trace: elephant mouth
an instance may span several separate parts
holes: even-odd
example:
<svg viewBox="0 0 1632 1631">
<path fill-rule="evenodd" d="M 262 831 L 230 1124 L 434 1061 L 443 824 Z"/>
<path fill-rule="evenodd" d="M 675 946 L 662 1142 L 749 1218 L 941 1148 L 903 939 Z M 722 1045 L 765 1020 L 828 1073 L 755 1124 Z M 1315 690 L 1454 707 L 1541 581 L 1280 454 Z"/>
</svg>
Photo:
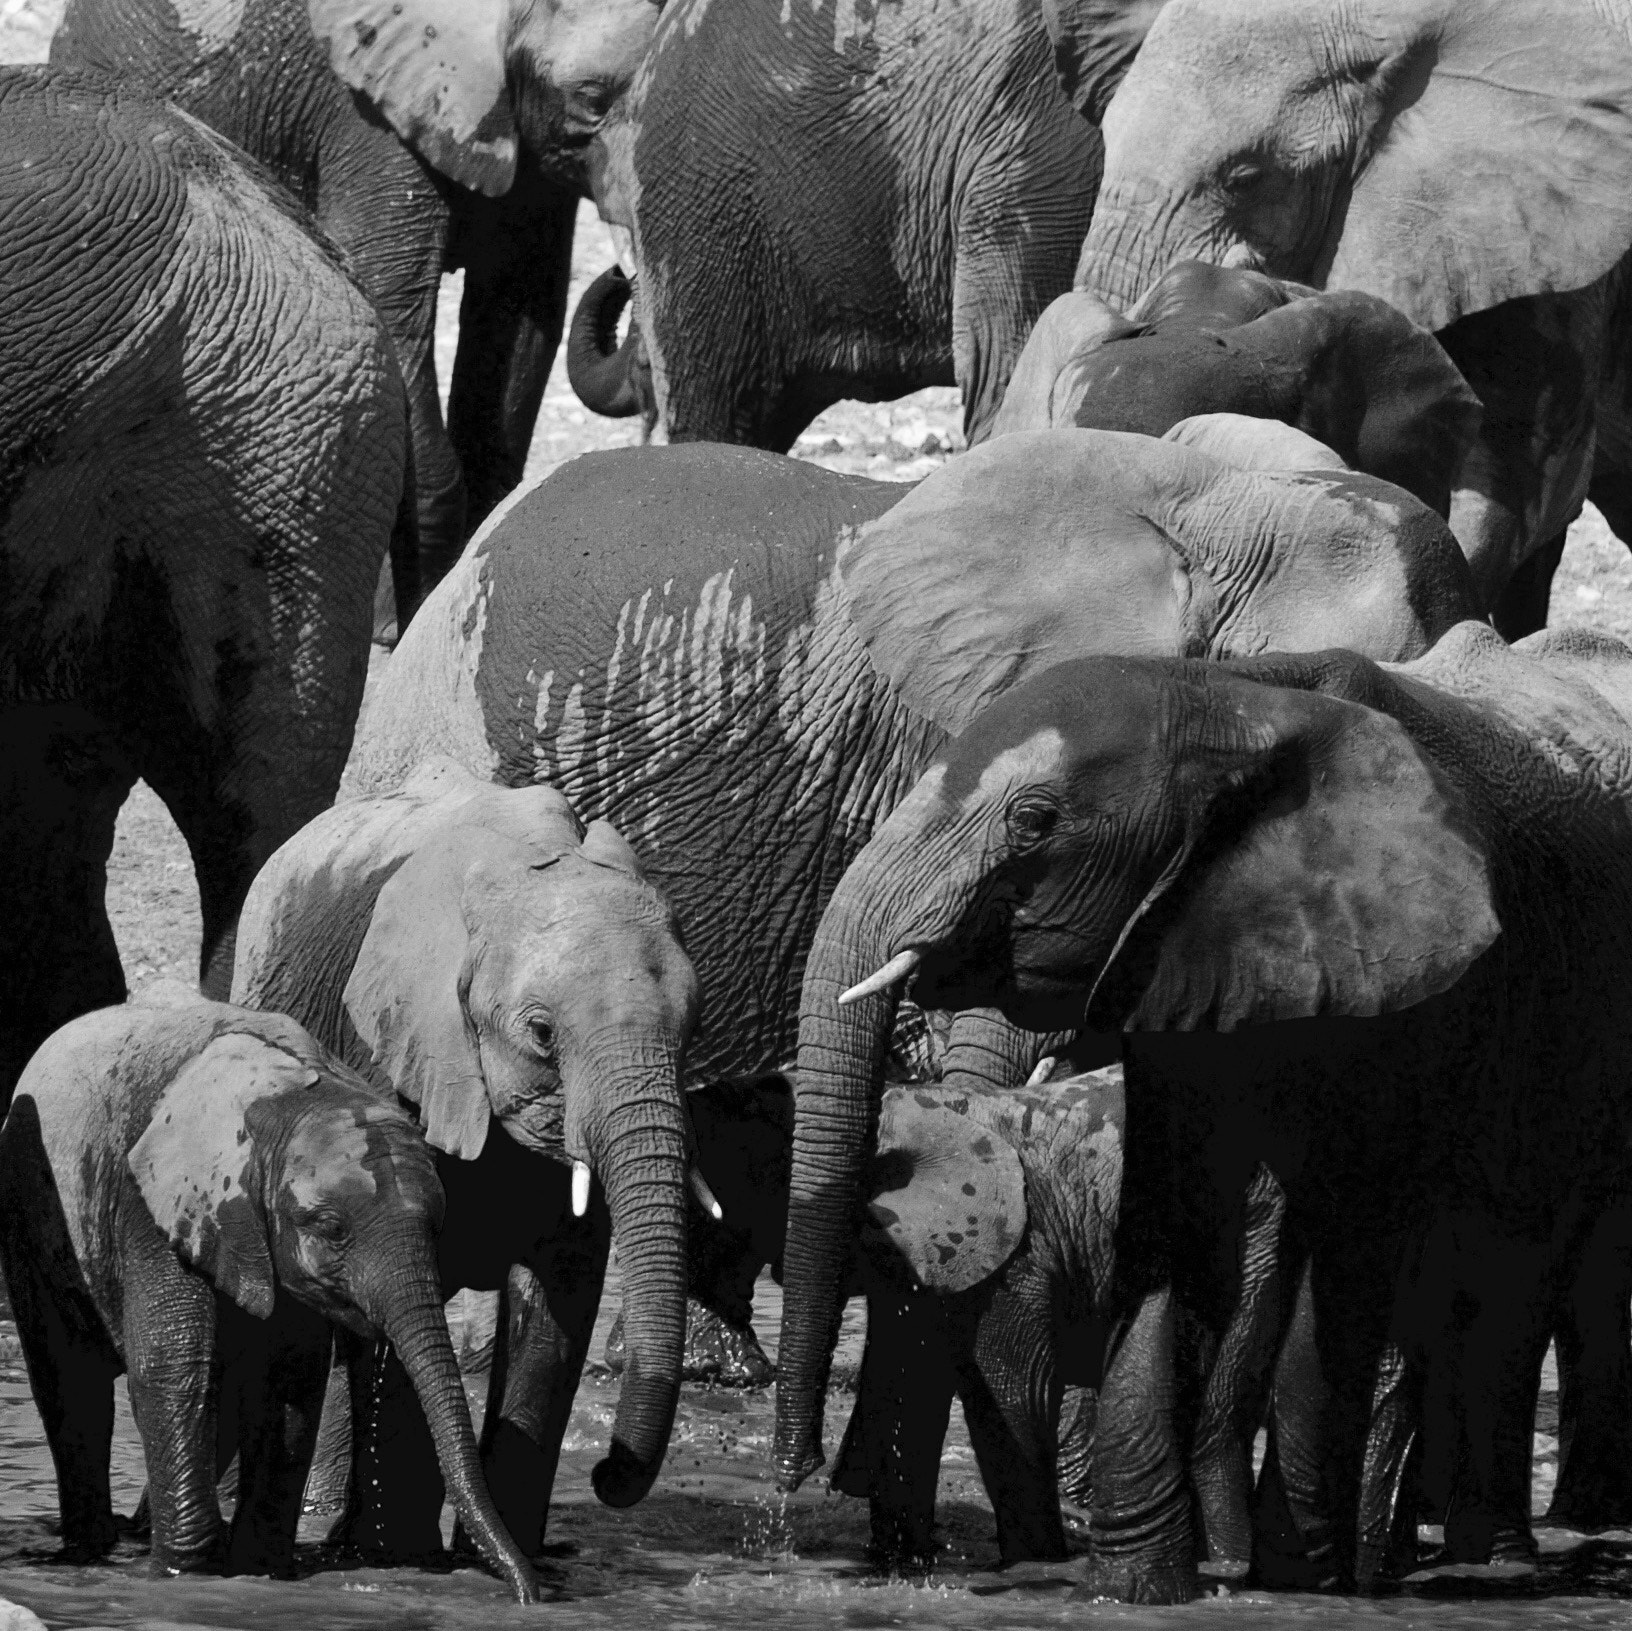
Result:
<svg viewBox="0 0 1632 1631">
<path fill-rule="evenodd" d="M 1080 1027 L 1092 987 L 1079 969 L 1063 970 L 1011 961 L 1006 946 L 988 953 L 950 957 L 925 953 L 911 990 L 912 1000 L 922 1008 L 948 1010 L 995 1007 L 1024 1029 L 1048 1031 Z"/>
</svg>

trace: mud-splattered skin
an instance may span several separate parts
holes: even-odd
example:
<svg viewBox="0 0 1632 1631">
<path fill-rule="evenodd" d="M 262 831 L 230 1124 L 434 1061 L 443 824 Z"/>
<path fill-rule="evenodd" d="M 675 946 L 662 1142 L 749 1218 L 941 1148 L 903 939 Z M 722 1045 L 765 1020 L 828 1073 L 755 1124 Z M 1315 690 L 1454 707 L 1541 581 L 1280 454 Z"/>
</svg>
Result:
<svg viewBox="0 0 1632 1631">
<path fill-rule="evenodd" d="M 632 229 L 639 275 L 636 300 L 661 418 L 673 439 L 737 442 L 783 451 L 822 409 L 845 396 L 877 401 L 937 383 L 961 386 L 970 441 L 984 436 L 1031 322 L 1065 287 L 1092 208 L 1099 167 L 1099 136 L 1056 90 L 1045 22 L 1033 0 L 887 0 L 679 1 L 668 7 L 626 105 L 604 134 L 610 158 L 595 187 L 607 218 Z"/>
<path fill-rule="evenodd" d="M 71 1016 L 124 997 L 124 980 L 101 899 L 115 815 L 138 776 L 160 793 L 189 843 L 198 876 L 206 989 L 226 995 L 235 917 L 257 866 L 334 796 L 365 679 L 373 588 L 400 504 L 406 417 L 400 382 L 380 320 L 284 196 L 194 121 L 104 82 L 40 69 L 8 69 L 0 80 L 0 315 L 11 358 L 0 419 L 0 893 L 0 1105 L 34 1046 Z"/>
<path fill-rule="evenodd" d="M 0 1183 L 6 1195 L 0 1250 L 35 1393 L 57 1465 L 66 1552 L 84 1562 L 103 1556 L 114 1543 L 107 1442 L 115 1376 L 126 1372 L 149 1475 L 155 1569 L 287 1573 L 328 1372 L 332 1320 L 369 1339 L 387 1334 L 415 1381 L 454 1500 L 482 1550 L 524 1599 L 537 1588 L 496 1515 L 478 1469 L 474 1436 L 441 1310 L 434 1244 L 444 1208 L 429 1149 L 406 1114 L 332 1059 L 291 1019 L 200 1001 L 173 1009 L 103 1009 L 55 1033 L 31 1062 L 0 1136 Z M 240 1459 L 239 1503 L 230 1531 L 223 1528 L 214 1490 L 217 1473 L 236 1450 Z"/>
<path fill-rule="evenodd" d="M 575 212 L 584 190 L 583 145 L 632 73 L 657 21 L 651 0 L 611 0 L 511 8 L 485 0 L 417 0 L 408 8 L 359 0 L 309 8 L 304 0 L 72 0 L 52 44 L 51 61 L 129 78 L 197 116 L 270 167 L 339 246 L 392 336 L 410 396 L 419 529 L 418 590 L 407 580 L 405 613 L 451 564 L 468 533 L 519 480 L 564 320 Z M 413 36 L 402 43 L 430 67 L 429 39 L 452 67 L 447 113 L 414 104 L 416 61 L 345 61 L 392 24 Z M 467 275 L 447 424 L 443 425 L 432 349 L 440 275 L 461 267 Z M 368 94 L 394 66 L 396 73 L 383 114 Z M 508 11 L 527 14 L 510 30 Z"/>
<path fill-rule="evenodd" d="M 844 609 L 833 565 L 844 532 L 886 511 L 905 490 L 749 452 L 678 449 L 656 461 L 589 454 L 521 500 L 460 568 L 411 646 L 398 654 L 360 745 L 359 768 L 366 789 L 390 789 L 430 749 L 440 749 L 511 787 L 542 780 L 561 790 L 584 819 L 607 818 L 631 841 L 647 873 L 673 904 L 704 996 L 701 1023 L 686 1060 L 697 1079 L 769 1071 L 791 1056 L 799 975 L 821 906 L 874 826 L 926 764 L 943 733 L 908 713 L 873 669 Z M 607 538 L 625 539 L 616 571 L 608 571 Z"/>
<path fill-rule="evenodd" d="M 1072 1006 L 1096 1030 L 1124 1030 L 1129 1111 L 1119 1253 L 1130 1292 L 1145 1292 L 1126 1343 L 1133 1363 L 1100 1400 L 1125 1421 L 1128 1480 L 1095 1478 L 1096 1581 L 1121 1595 L 1182 1597 L 1193 1590 L 1189 1497 L 1171 1405 L 1173 1313 L 1166 1286 L 1225 1340 L 1243 1300 L 1242 1221 L 1260 1165 L 1283 1187 L 1295 1249 L 1281 1273 L 1312 1275 L 1291 1322 L 1307 1414 L 1281 1426 L 1281 1516 L 1259 1532 L 1259 1568 L 1285 1583 L 1374 1578 L 1408 1558 L 1415 1536 L 1393 1525 L 1421 1370 L 1458 1401 L 1464 1479 L 1446 1536 L 1457 1556 L 1522 1555 L 1528 1543 L 1528 1409 L 1551 1319 L 1590 1221 L 1624 1162 L 1625 1076 L 1632 1025 L 1618 991 L 1632 971 L 1632 652 L 1566 632 L 1507 648 L 1483 625 L 1465 624 L 1420 660 L 1389 671 L 1341 652 L 1222 665 L 1063 664 L 1009 694 L 952 744 L 845 876 L 814 945 L 805 985 L 800 1108 L 819 1132 L 866 1099 L 886 1013 L 834 1009 L 836 993 L 908 945 L 924 954 L 913 998 L 924 1004 L 994 1002 L 1023 1024 Z M 802 1401 L 807 1342 L 819 1357 L 831 1243 L 812 1222 L 847 1187 L 837 1159 L 862 1160 L 837 1137 L 806 1145 L 799 1129 L 792 1190 L 818 1199 L 790 1216 L 778 1409 L 783 1476 L 806 1473 L 819 1443 Z M 1416 1287 L 1396 1303 L 1396 1272 L 1427 1242 Z M 1306 1470 L 1325 1464 L 1324 1493 Z"/>
</svg>

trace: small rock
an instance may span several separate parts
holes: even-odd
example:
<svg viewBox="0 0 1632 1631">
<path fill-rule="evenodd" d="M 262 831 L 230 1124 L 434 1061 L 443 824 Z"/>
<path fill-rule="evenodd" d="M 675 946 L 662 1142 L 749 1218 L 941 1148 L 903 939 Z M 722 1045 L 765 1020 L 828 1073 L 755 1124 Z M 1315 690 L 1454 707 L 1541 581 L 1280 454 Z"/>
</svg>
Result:
<svg viewBox="0 0 1632 1631">
<path fill-rule="evenodd" d="M 0 1597 L 0 1631 L 48 1631 L 41 1619 L 26 1607 L 6 1599 Z"/>
</svg>

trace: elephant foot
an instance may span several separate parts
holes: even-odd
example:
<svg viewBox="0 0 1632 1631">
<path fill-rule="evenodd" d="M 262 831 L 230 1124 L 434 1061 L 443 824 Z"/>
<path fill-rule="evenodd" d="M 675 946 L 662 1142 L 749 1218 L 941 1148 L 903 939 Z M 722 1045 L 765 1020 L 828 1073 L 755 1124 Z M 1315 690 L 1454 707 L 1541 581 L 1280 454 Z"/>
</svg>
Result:
<svg viewBox="0 0 1632 1631">
<path fill-rule="evenodd" d="M 99 1562 L 111 1553 L 120 1537 L 120 1527 L 111 1512 L 73 1526 L 72 1531 L 65 1530 L 61 1555 L 63 1561 L 77 1565 Z"/>
<path fill-rule="evenodd" d="M 1448 1513 L 1444 1528 L 1444 1558 L 1452 1564 L 1491 1565 L 1521 1569 L 1534 1567 L 1539 1556 L 1539 1549 L 1527 1523 L 1500 1520 L 1492 1513 L 1478 1509 L 1464 1509 Z"/>
<path fill-rule="evenodd" d="M 296 1574 L 294 1547 L 292 1541 L 284 1537 L 249 1536 L 233 1538 L 228 1548 L 224 1571 L 230 1575 L 262 1575 L 285 1580 L 294 1578 Z"/>
<path fill-rule="evenodd" d="M 1573 1479 L 1566 1474 L 1556 1487 L 1545 1518 L 1546 1523 L 1593 1535 L 1604 1530 L 1632 1527 L 1632 1489 L 1618 1467 L 1603 1478 Z"/>
<path fill-rule="evenodd" d="M 1085 1583 L 1071 1593 L 1074 1600 L 1114 1600 L 1130 1604 L 1171 1605 L 1187 1603 L 1195 1599 L 1199 1591 L 1198 1573 L 1194 1562 L 1162 1562 L 1091 1555 L 1088 1561 Z"/>
</svg>

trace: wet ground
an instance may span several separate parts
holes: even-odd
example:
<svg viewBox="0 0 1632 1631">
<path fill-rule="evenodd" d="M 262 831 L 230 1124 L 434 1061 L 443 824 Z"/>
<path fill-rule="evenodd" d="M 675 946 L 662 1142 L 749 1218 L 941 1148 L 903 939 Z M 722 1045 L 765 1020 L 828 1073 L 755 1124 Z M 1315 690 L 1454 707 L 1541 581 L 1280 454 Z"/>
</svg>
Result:
<svg viewBox="0 0 1632 1631">
<path fill-rule="evenodd" d="M 151 1578 L 144 1549 L 128 1543 L 105 1565 L 78 1568 L 57 1562 L 55 1481 L 9 1320 L 0 1317 L 0 1597 L 25 1605 L 52 1627 L 126 1627 L 165 1631 L 394 1627 L 422 1631 L 473 1624 L 580 1626 L 747 1631 L 752 1628 L 925 1626 L 991 1631 L 1093 1622 L 1151 1628 L 1187 1616 L 1194 1622 L 1254 1626 L 1431 1627 L 1438 1631 L 1501 1631 L 1504 1627 L 1632 1625 L 1632 1533 L 1589 1538 L 1543 1528 L 1541 1571 L 1527 1584 L 1426 1575 L 1395 1597 L 1367 1602 L 1233 1590 L 1224 1585 L 1186 1610 L 1139 1609 L 1089 1600 L 1080 1587 L 1080 1562 L 998 1569 L 991 1515 L 956 1411 L 938 1488 L 941 1556 L 929 1578 L 910 1581 L 881 1577 L 865 1566 L 866 1503 L 828 1494 L 818 1480 L 785 1502 L 774 1493 L 767 1469 L 773 1402 L 772 1391 L 686 1388 L 665 1469 L 651 1497 L 629 1512 L 614 1512 L 596 1503 L 588 1477 L 606 1442 L 619 1387 L 598 1362 L 618 1300 L 614 1275 L 565 1445 L 542 1571 L 554 1595 L 542 1611 L 511 1604 L 500 1582 L 476 1570 L 358 1570 L 329 1558 L 319 1542 L 327 1520 L 306 1520 L 298 1581 Z M 112 1477 L 116 1509 L 133 1510 L 144 1480 L 140 1450 L 121 1381 L 118 1388 Z M 1556 1466 L 1554 1382 L 1549 1372 L 1537 1421 L 1536 1513 L 1544 1510 Z M 842 1382 L 859 1357 L 861 1305 L 850 1306 L 835 1372 Z M 780 1315 L 778 1289 L 761 1284 L 756 1323 L 771 1349 Z M 852 1402 L 841 1386 L 828 1401 L 829 1444 L 836 1442 Z M 479 1414 L 483 1384 L 475 1380 L 471 1400 Z"/>
</svg>

